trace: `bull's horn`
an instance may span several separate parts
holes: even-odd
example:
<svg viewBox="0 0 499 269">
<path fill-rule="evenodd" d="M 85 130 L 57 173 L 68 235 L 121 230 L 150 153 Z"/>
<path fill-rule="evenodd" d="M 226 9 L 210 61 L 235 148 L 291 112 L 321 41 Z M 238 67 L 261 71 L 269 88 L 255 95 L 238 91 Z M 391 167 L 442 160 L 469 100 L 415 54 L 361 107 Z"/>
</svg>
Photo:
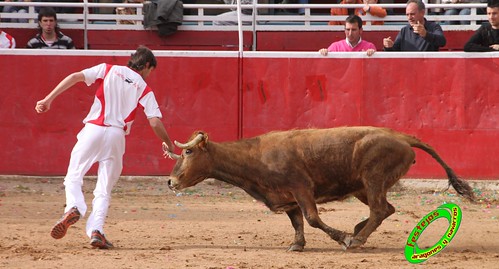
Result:
<svg viewBox="0 0 499 269">
<path fill-rule="evenodd" d="M 169 150 L 166 142 L 163 142 L 162 144 L 162 148 L 164 152 L 164 154 L 168 156 L 170 159 L 174 159 L 177 160 L 181 158 L 181 156 L 174 153 Z"/>
<path fill-rule="evenodd" d="M 184 144 L 177 141 L 174 142 L 176 146 L 180 148 L 185 149 L 191 148 L 195 146 L 203 140 L 204 136 L 203 134 L 199 133 L 194 139 Z"/>
<path fill-rule="evenodd" d="M 182 157 L 181 156 L 176 154 L 172 152 L 167 151 L 166 154 L 167 154 L 169 158 L 176 160 L 178 160 Z"/>
</svg>

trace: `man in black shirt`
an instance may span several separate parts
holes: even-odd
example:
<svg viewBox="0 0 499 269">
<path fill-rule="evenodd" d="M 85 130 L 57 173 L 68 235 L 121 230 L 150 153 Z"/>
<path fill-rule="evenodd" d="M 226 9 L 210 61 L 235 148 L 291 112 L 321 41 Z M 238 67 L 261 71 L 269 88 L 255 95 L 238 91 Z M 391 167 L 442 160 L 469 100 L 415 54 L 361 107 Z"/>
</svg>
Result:
<svg viewBox="0 0 499 269">
<path fill-rule="evenodd" d="M 385 51 L 438 51 L 440 47 L 446 46 L 446 39 L 442 29 L 439 24 L 429 21 L 425 18 L 425 4 L 420 0 L 408 0 L 406 8 L 406 14 L 409 24 L 402 28 L 394 41 L 389 37 L 383 39 L 383 46 Z"/>
<path fill-rule="evenodd" d="M 478 52 L 495 51 L 499 51 L 499 0 L 489 0 L 487 6 L 487 12 L 488 22 L 483 23 L 464 46 L 464 51 L 469 52 Z"/>
</svg>

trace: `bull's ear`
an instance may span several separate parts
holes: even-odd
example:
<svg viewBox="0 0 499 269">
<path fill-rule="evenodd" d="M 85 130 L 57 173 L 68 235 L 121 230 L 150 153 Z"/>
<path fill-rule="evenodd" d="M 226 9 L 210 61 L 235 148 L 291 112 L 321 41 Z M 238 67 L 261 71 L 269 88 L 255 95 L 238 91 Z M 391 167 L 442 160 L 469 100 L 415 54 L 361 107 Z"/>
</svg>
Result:
<svg viewBox="0 0 499 269">
<path fill-rule="evenodd" d="M 198 134 L 202 134 L 203 136 L 203 137 L 202 141 L 198 144 L 199 148 L 203 150 L 204 151 L 208 150 L 206 148 L 208 144 L 208 134 L 204 132 L 200 131 L 199 130 Z"/>
</svg>

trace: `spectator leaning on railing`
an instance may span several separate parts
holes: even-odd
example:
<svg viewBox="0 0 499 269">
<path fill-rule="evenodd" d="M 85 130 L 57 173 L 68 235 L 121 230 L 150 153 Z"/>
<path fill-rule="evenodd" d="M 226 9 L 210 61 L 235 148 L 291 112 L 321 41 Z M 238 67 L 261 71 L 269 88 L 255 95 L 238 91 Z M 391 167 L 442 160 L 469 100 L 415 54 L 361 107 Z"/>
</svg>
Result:
<svg viewBox="0 0 499 269">
<path fill-rule="evenodd" d="M 409 24 L 409 25 L 403 27 L 394 42 L 390 37 L 383 39 L 384 51 L 438 51 L 440 47 L 446 46 L 446 39 L 443 33 L 443 31 L 439 24 L 428 21 L 424 18 L 425 14 L 425 4 L 420 0 L 408 0 L 406 8 L 406 14 Z"/>
<path fill-rule="evenodd" d="M 355 52 L 366 51 L 367 56 L 371 56 L 375 53 L 376 49 L 375 45 L 361 38 L 362 32 L 362 20 L 359 16 L 355 15 L 350 15 L 345 21 L 345 34 L 346 38 L 342 40 L 333 43 L 327 48 L 323 48 L 319 50 L 319 53 L 324 56 L 328 56 L 328 52 Z"/>
<path fill-rule="evenodd" d="M 487 4 L 487 12 L 488 22 L 483 23 L 480 27 L 471 37 L 464 47 L 464 51 L 471 52 L 499 51 L 499 0 L 489 0 Z"/>
<path fill-rule="evenodd" d="M 40 49 L 75 49 L 74 43 L 71 38 L 65 35 L 61 32 L 57 23 L 57 17 L 56 13 L 54 9 L 49 7 L 45 7 L 39 10 L 38 17 L 38 24 L 39 33 L 33 38 L 29 40 L 27 44 L 27 48 Z"/>
</svg>

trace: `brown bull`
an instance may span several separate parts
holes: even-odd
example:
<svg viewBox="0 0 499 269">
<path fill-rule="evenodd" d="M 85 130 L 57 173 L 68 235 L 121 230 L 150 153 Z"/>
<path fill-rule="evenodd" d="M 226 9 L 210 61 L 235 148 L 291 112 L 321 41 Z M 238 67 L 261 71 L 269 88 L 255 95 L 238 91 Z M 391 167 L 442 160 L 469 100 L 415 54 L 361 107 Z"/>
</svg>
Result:
<svg viewBox="0 0 499 269">
<path fill-rule="evenodd" d="M 286 211 L 295 230 L 295 236 L 289 250 L 294 251 L 302 251 L 305 245 L 303 216 L 312 227 L 321 229 L 341 245 L 344 249 L 358 247 L 365 243 L 370 234 L 389 216 L 396 211 L 386 198 L 387 192 L 409 169 L 415 160 L 415 153 L 411 147 L 419 148 L 431 155 L 445 170 L 451 184 L 458 193 L 473 201 L 473 192 L 467 183 L 457 178 L 454 172 L 440 157 L 433 148 L 414 137 L 385 128 L 369 127 L 343 127 L 328 129 L 312 129 L 272 132 L 259 136 L 234 142 L 219 143 L 208 141 L 208 136 L 202 132 L 195 132 L 187 144 L 176 143 L 183 150 L 181 156 L 173 155 L 177 162 L 169 178 L 169 186 L 176 191 L 195 185 L 207 178 L 214 178 L 241 188 L 254 198 L 261 201 L 273 211 Z M 370 207 L 370 217 L 356 225 L 352 235 L 326 225 L 319 216 L 316 204 L 345 199 L 352 195 Z"/>
</svg>

